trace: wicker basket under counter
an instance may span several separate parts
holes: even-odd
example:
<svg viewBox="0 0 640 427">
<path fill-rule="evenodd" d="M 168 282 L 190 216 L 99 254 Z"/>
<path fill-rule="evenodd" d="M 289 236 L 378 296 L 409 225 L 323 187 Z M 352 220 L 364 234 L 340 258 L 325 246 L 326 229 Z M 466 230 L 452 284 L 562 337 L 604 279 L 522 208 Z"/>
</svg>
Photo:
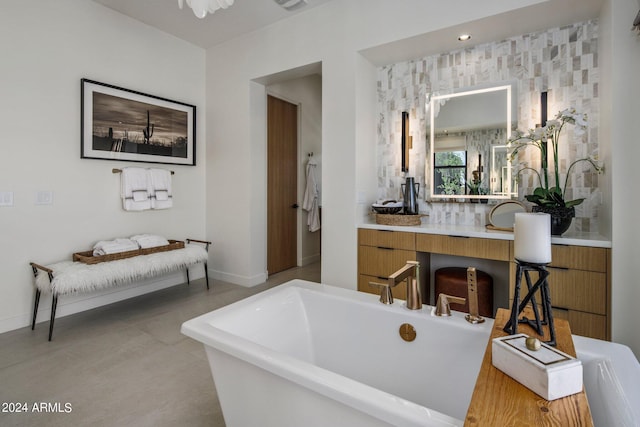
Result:
<svg viewBox="0 0 640 427">
<path fill-rule="evenodd" d="M 95 264 L 103 262 L 112 261 L 129 258 L 141 255 L 147 255 L 155 253 L 181 249 L 185 247 L 184 241 L 174 240 L 168 240 L 170 244 L 161 246 L 154 247 L 122 252 L 97 256 L 93 256 L 93 250 L 78 252 L 73 254 L 73 261 L 80 262 L 87 264 Z"/>
</svg>

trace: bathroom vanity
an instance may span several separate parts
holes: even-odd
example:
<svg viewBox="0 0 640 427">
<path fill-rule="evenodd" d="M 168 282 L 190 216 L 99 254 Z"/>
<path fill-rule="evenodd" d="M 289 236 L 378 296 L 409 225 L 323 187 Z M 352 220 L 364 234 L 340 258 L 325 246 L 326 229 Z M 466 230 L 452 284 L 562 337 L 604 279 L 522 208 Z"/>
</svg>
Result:
<svg viewBox="0 0 640 427">
<path fill-rule="evenodd" d="M 513 257 L 513 233 L 489 230 L 482 227 L 424 224 L 416 227 L 394 226 L 384 226 L 373 223 L 359 224 L 358 235 L 358 291 L 378 293 L 378 289 L 368 284 L 372 282 L 385 282 L 387 277 L 405 264 L 407 260 L 418 260 L 421 264 L 420 272 L 424 302 L 429 303 L 432 254 L 469 258 L 480 261 L 490 260 L 508 271 L 508 280 L 494 280 L 494 292 L 508 294 L 495 308 L 509 308 L 512 298 L 515 281 L 515 263 Z M 603 237 L 593 234 L 567 234 L 562 237 L 552 237 L 552 261 L 548 267 L 550 272 L 549 283 L 554 317 L 569 320 L 573 334 L 600 339 L 611 340 L 611 242 Z M 405 286 L 398 286 L 392 289 L 394 298 L 405 299 Z"/>
</svg>

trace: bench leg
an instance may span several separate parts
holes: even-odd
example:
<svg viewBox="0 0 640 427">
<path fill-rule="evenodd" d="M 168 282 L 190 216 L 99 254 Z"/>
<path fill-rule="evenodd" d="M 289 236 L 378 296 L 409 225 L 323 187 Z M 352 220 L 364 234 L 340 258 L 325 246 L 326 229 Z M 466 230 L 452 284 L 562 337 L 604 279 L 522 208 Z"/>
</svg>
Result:
<svg viewBox="0 0 640 427">
<path fill-rule="evenodd" d="M 189 269 L 187 266 L 185 270 L 186 272 L 187 280 L 187 284 L 190 285 Z"/>
<path fill-rule="evenodd" d="M 205 261 L 204 266 L 205 274 L 207 290 L 209 290 L 209 284 L 208 271 L 207 264 Z"/>
<path fill-rule="evenodd" d="M 56 308 L 57 308 L 58 296 L 54 294 L 52 297 L 51 317 L 50 320 L 49 335 L 48 340 L 51 341 L 54 324 Z"/>
<path fill-rule="evenodd" d="M 36 291 L 34 301 L 34 306 L 32 322 L 32 330 L 34 330 L 36 321 L 37 314 L 41 293 L 40 289 L 36 289 Z"/>
</svg>

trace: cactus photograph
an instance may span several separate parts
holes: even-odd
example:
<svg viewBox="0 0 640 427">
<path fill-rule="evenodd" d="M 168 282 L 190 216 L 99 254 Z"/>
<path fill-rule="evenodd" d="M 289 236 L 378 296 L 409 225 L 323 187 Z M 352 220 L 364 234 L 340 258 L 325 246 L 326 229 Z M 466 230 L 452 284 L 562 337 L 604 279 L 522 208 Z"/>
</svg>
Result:
<svg viewBox="0 0 640 427">
<path fill-rule="evenodd" d="M 195 140 L 193 132 L 195 125 L 195 106 L 188 105 L 158 97 L 83 79 L 82 84 L 82 150 L 81 157 L 179 164 L 195 164 Z"/>
</svg>

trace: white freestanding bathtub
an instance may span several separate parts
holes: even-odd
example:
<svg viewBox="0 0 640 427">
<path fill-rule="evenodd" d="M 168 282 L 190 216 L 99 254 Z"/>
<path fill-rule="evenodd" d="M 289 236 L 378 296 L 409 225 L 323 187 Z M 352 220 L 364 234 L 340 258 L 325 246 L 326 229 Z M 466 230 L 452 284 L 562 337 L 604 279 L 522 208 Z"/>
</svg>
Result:
<svg viewBox="0 0 640 427">
<path fill-rule="evenodd" d="M 402 300 L 389 307 L 378 303 L 377 296 L 299 280 L 295 280 L 186 322 L 182 326 L 182 333 L 204 343 L 227 427 L 400 426 L 462 426 L 493 323 L 490 318 L 484 324 L 472 325 L 466 322 L 462 314 L 454 312 L 452 317 L 434 317 L 428 305 L 417 311 L 407 310 Z M 640 365 L 629 349 L 621 345 L 574 336 L 577 355 L 584 363 L 585 385 L 596 426 L 638 426 L 640 422 Z M 416 340 L 407 343 L 398 335 L 402 323 L 410 323 L 416 330 Z"/>
</svg>

